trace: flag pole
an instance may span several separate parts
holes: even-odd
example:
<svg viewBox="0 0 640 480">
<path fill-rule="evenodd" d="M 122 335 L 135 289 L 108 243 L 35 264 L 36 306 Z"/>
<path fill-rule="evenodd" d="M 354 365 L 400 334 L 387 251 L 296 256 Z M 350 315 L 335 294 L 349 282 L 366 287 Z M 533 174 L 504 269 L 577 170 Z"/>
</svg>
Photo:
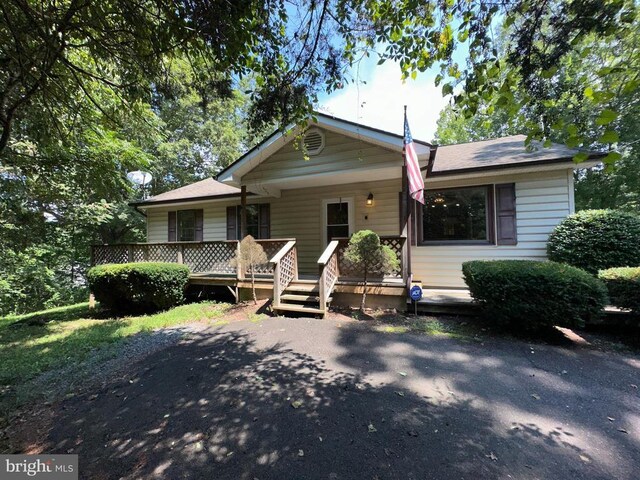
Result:
<svg viewBox="0 0 640 480">
<path fill-rule="evenodd" d="M 405 238 L 403 253 L 403 270 L 406 276 L 405 280 L 407 289 L 409 289 L 412 281 L 411 262 L 411 240 L 412 236 L 411 221 L 411 209 L 406 160 L 406 150 L 405 146 L 407 113 L 407 105 L 404 105 L 403 132 L 403 148 L 402 185 L 402 194 L 401 198 L 402 204 L 402 234 Z"/>
</svg>

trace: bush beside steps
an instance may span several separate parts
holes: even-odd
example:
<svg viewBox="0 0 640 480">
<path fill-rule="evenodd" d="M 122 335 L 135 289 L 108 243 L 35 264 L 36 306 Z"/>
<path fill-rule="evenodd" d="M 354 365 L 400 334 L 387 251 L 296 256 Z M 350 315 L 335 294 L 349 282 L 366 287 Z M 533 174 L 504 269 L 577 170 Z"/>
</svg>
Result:
<svg viewBox="0 0 640 480">
<path fill-rule="evenodd" d="M 555 326 L 574 328 L 596 321 L 602 314 L 603 309 L 608 301 L 606 288 L 602 282 L 583 270 L 561 263 L 520 260 L 498 260 L 496 261 L 473 261 L 465 262 L 462 267 L 464 279 L 468 286 L 472 297 L 481 304 L 483 316 L 494 323 L 515 331 L 539 331 Z"/>
<path fill-rule="evenodd" d="M 640 267 L 621 267 L 617 268 L 612 268 L 600 271 L 598 276 L 605 284 L 608 290 L 612 305 L 623 308 L 630 309 L 635 313 L 640 313 Z"/>
<path fill-rule="evenodd" d="M 112 264 L 102 265 L 91 268 L 87 275 L 91 291 L 103 307 L 110 310 L 121 312 L 143 312 L 167 309 L 183 302 L 190 272 L 187 266 L 178 264 L 141 262 L 142 263 Z"/>
</svg>

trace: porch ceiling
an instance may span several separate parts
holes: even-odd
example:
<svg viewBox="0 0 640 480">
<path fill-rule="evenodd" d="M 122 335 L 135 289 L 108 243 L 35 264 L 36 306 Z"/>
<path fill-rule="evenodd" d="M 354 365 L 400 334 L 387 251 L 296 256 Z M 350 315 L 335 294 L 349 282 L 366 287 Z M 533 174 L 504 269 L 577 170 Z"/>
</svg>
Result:
<svg viewBox="0 0 640 480">
<path fill-rule="evenodd" d="M 373 167 L 365 169 L 357 169 L 344 171 L 337 171 L 292 177 L 266 180 L 257 180 L 245 183 L 248 191 L 260 195 L 280 197 L 280 190 L 328 186 L 355 183 L 370 182 L 394 179 L 400 179 L 402 176 L 402 162 L 396 163 L 398 164 L 380 167 Z"/>
</svg>

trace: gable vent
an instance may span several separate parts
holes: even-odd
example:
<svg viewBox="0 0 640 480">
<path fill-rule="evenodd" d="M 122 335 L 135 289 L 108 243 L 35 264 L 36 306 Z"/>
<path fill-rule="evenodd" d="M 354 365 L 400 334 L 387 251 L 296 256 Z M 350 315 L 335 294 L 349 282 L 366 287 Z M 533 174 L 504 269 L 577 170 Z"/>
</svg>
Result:
<svg viewBox="0 0 640 480">
<path fill-rule="evenodd" d="M 312 128 L 307 131 L 304 137 L 304 144 L 308 154 L 311 155 L 316 155 L 320 153 L 324 147 L 325 141 L 324 135 L 322 131 L 316 128 Z"/>
</svg>

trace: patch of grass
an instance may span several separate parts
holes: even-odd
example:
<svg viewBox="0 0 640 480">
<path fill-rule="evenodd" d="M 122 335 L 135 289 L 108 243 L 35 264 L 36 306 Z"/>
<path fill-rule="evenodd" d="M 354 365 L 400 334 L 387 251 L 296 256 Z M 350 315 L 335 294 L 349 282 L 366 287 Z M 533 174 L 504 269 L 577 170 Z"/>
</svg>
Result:
<svg viewBox="0 0 640 480">
<path fill-rule="evenodd" d="M 56 321 L 63 322 L 61 321 L 74 320 L 82 316 L 87 317 L 94 316 L 94 311 L 90 310 L 88 302 L 84 302 L 67 306 L 58 307 L 22 315 L 11 315 L 0 318 L 0 331 L 5 327 L 13 323 L 20 322 L 36 324 L 43 324 L 49 322 Z"/>
<path fill-rule="evenodd" d="M 395 334 L 406 333 L 412 330 L 411 329 L 410 326 L 404 325 L 381 325 L 376 327 L 376 330 L 385 333 Z"/>
<path fill-rule="evenodd" d="M 89 310 L 88 304 L 80 304 L 48 310 L 27 315 L 6 317 L 0 320 L 0 407 L 4 405 L 12 397 L 11 392 L 43 373 L 60 368 L 71 363 L 80 363 L 92 352 L 98 349 L 105 348 L 136 334 L 190 322 L 209 321 L 220 317 L 228 310 L 228 305 L 208 302 L 183 305 L 157 314 L 118 318 L 98 319 L 93 311 Z"/>
<path fill-rule="evenodd" d="M 253 323 L 259 323 L 264 320 L 268 318 L 269 318 L 269 316 L 263 313 L 248 312 L 247 316 L 248 320 Z"/>
<path fill-rule="evenodd" d="M 454 328 L 450 325 L 444 323 L 439 320 L 435 319 L 422 319 L 415 321 L 412 325 L 412 329 L 413 331 L 430 335 L 452 336 L 457 333 Z"/>
<path fill-rule="evenodd" d="M 471 326 L 465 322 L 442 320 L 436 317 L 427 316 L 425 317 L 406 317 L 398 314 L 391 324 L 388 319 L 375 326 L 376 330 L 383 333 L 396 334 L 410 333 L 461 339 L 463 340 L 476 339 L 479 332 L 478 327 Z"/>
</svg>

